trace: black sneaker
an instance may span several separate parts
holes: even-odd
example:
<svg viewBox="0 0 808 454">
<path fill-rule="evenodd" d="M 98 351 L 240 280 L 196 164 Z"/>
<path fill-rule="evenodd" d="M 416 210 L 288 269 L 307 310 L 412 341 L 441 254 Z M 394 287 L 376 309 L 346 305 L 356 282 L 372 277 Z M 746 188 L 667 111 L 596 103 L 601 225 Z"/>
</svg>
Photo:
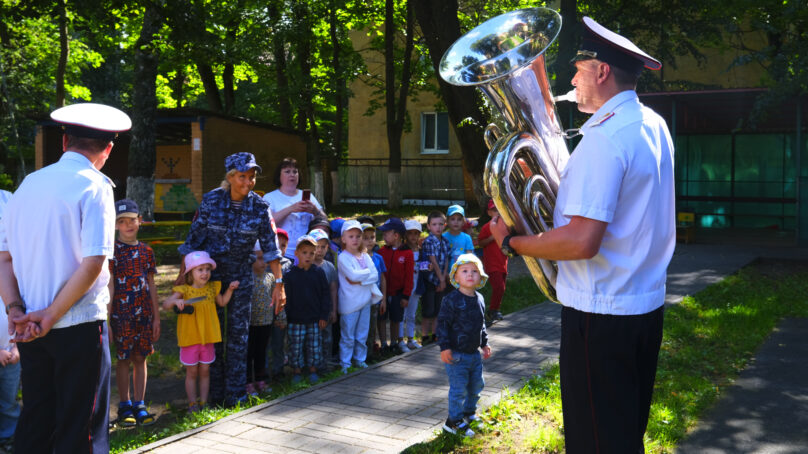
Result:
<svg viewBox="0 0 808 454">
<path fill-rule="evenodd" d="M 454 434 L 461 435 L 467 437 L 471 437 L 475 435 L 475 433 L 464 420 L 454 421 L 447 419 L 443 426 L 443 430 L 449 433 Z"/>
<path fill-rule="evenodd" d="M 479 416 L 473 413 L 472 414 L 468 414 L 464 415 L 463 419 L 466 423 L 470 425 L 474 422 L 476 422 L 480 420 Z"/>
</svg>

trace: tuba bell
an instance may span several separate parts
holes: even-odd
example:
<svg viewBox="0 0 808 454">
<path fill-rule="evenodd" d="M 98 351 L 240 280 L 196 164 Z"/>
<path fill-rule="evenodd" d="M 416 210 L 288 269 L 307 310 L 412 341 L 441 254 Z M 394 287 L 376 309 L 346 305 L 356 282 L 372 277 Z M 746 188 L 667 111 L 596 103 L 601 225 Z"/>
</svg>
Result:
<svg viewBox="0 0 808 454">
<path fill-rule="evenodd" d="M 490 19 L 462 36 L 447 51 L 440 62 L 440 76 L 449 83 L 462 86 L 477 86 L 485 95 L 504 121 L 504 129 L 492 123 L 485 130 L 484 139 L 490 151 L 486 163 L 484 175 L 485 190 L 492 198 L 501 217 L 508 227 L 521 235 L 537 234 L 553 229 L 553 214 L 561 173 L 569 157 L 546 71 L 544 53 L 556 38 L 561 28 L 562 18 L 557 12 L 546 8 L 529 8 L 506 13 Z M 556 292 L 557 264 L 550 260 L 523 257 L 536 284 L 550 300 L 557 302 Z"/>
</svg>

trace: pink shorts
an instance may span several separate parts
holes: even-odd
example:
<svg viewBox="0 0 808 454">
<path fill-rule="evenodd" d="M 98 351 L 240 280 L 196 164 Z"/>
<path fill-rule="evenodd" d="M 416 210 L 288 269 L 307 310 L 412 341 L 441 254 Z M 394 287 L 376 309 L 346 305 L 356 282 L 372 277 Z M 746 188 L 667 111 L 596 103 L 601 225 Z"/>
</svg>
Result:
<svg viewBox="0 0 808 454">
<path fill-rule="evenodd" d="M 214 344 L 210 343 L 208 344 L 197 344 L 180 348 L 180 361 L 183 365 L 190 366 L 196 365 L 200 363 L 205 364 L 210 364 L 214 362 L 215 358 Z"/>
</svg>

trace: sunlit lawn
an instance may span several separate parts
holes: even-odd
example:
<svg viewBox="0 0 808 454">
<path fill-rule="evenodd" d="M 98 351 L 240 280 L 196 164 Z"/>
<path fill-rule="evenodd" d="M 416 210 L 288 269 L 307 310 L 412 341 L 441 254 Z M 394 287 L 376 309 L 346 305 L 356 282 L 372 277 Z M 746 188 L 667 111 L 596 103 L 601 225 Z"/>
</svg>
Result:
<svg viewBox="0 0 808 454">
<path fill-rule="evenodd" d="M 773 277 L 765 274 L 755 264 L 666 309 L 663 342 L 661 349 L 654 396 L 645 443 L 647 453 L 672 453 L 677 443 L 734 380 L 779 321 L 785 317 L 808 317 L 808 272 Z M 473 438 L 463 438 L 442 433 L 429 442 L 410 447 L 406 453 L 483 452 L 524 452 L 549 453 L 564 452 L 558 367 L 554 366 L 541 377 L 533 377 L 526 385 L 484 412 L 483 421 L 477 428 L 481 434 Z"/>
</svg>

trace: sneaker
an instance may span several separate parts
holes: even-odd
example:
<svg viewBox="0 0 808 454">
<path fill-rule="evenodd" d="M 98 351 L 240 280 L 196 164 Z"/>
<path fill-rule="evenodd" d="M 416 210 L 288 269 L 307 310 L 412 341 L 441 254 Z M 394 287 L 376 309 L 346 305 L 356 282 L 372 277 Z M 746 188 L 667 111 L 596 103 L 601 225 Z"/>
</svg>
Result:
<svg viewBox="0 0 808 454">
<path fill-rule="evenodd" d="M 407 343 L 407 347 L 411 350 L 414 350 L 422 348 L 422 345 L 417 342 L 416 340 L 412 339 Z"/>
<path fill-rule="evenodd" d="M 480 420 L 479 416 L 476 414 L 466 414 L 468 415 L 464 415 L 463 419 L 466 423 L 470 425 L 474 422 L 476 422 Z"/>
<path fill-rule="evenodd" d="M 443 430 L 449 433 L 454 434 L 461 435 L 466 437 L 470 437 L 475 435 L 475 433 L 464 420 L 454 421 L 447 419 L 443 426 Z"/>
<path fill-rule="evenodd" d="M 407 353 L 411 351 L 408 347 L 406 343 L 402 340 L 397 345 L 397 346 L 401 353 Z"/>
<path fill-rule="evenodd" d="M 493 321 L 500 321 L 504 319 L 504 318 L 500 311 L 496 310 L 492 311 L 490 311 L 490 319 Z"/>
<path fill-rule="evenodd" d="M 363 361 L 358 361 L 360 362 L 356 362 L 355 365 L 357 367 L 363 369 L 367 368 L 369 366 Z"/>
<path fill-rule="evenodd" d="M 257 392 L 262 393 L 269 392 L 273 391 L 271 389 L 264 380 L 259 380 L 259 381 L 255 383 L 255 388 Z"/>
<path fill-rule="evenodd" d="M 349 372 L 349 367 L 345 366 L 343 368 L 342 366 L 341 372 L 343 375 L 347 375 Z"/>
<path fill-rule="evenodd" d="M 292 385 L 293 384 L 297 384 L 301 382 L 302 380 L 302 376 L 299 374 L 294 374 L 294 375 L 291 380 Z"/>
<path fill-rule="evenodd" d="M 308 379 L 309 383 L 313 384 L 317 382 L 320 378 L 316 373 L 312 372 L 309 376 Z"/>
</svg>

